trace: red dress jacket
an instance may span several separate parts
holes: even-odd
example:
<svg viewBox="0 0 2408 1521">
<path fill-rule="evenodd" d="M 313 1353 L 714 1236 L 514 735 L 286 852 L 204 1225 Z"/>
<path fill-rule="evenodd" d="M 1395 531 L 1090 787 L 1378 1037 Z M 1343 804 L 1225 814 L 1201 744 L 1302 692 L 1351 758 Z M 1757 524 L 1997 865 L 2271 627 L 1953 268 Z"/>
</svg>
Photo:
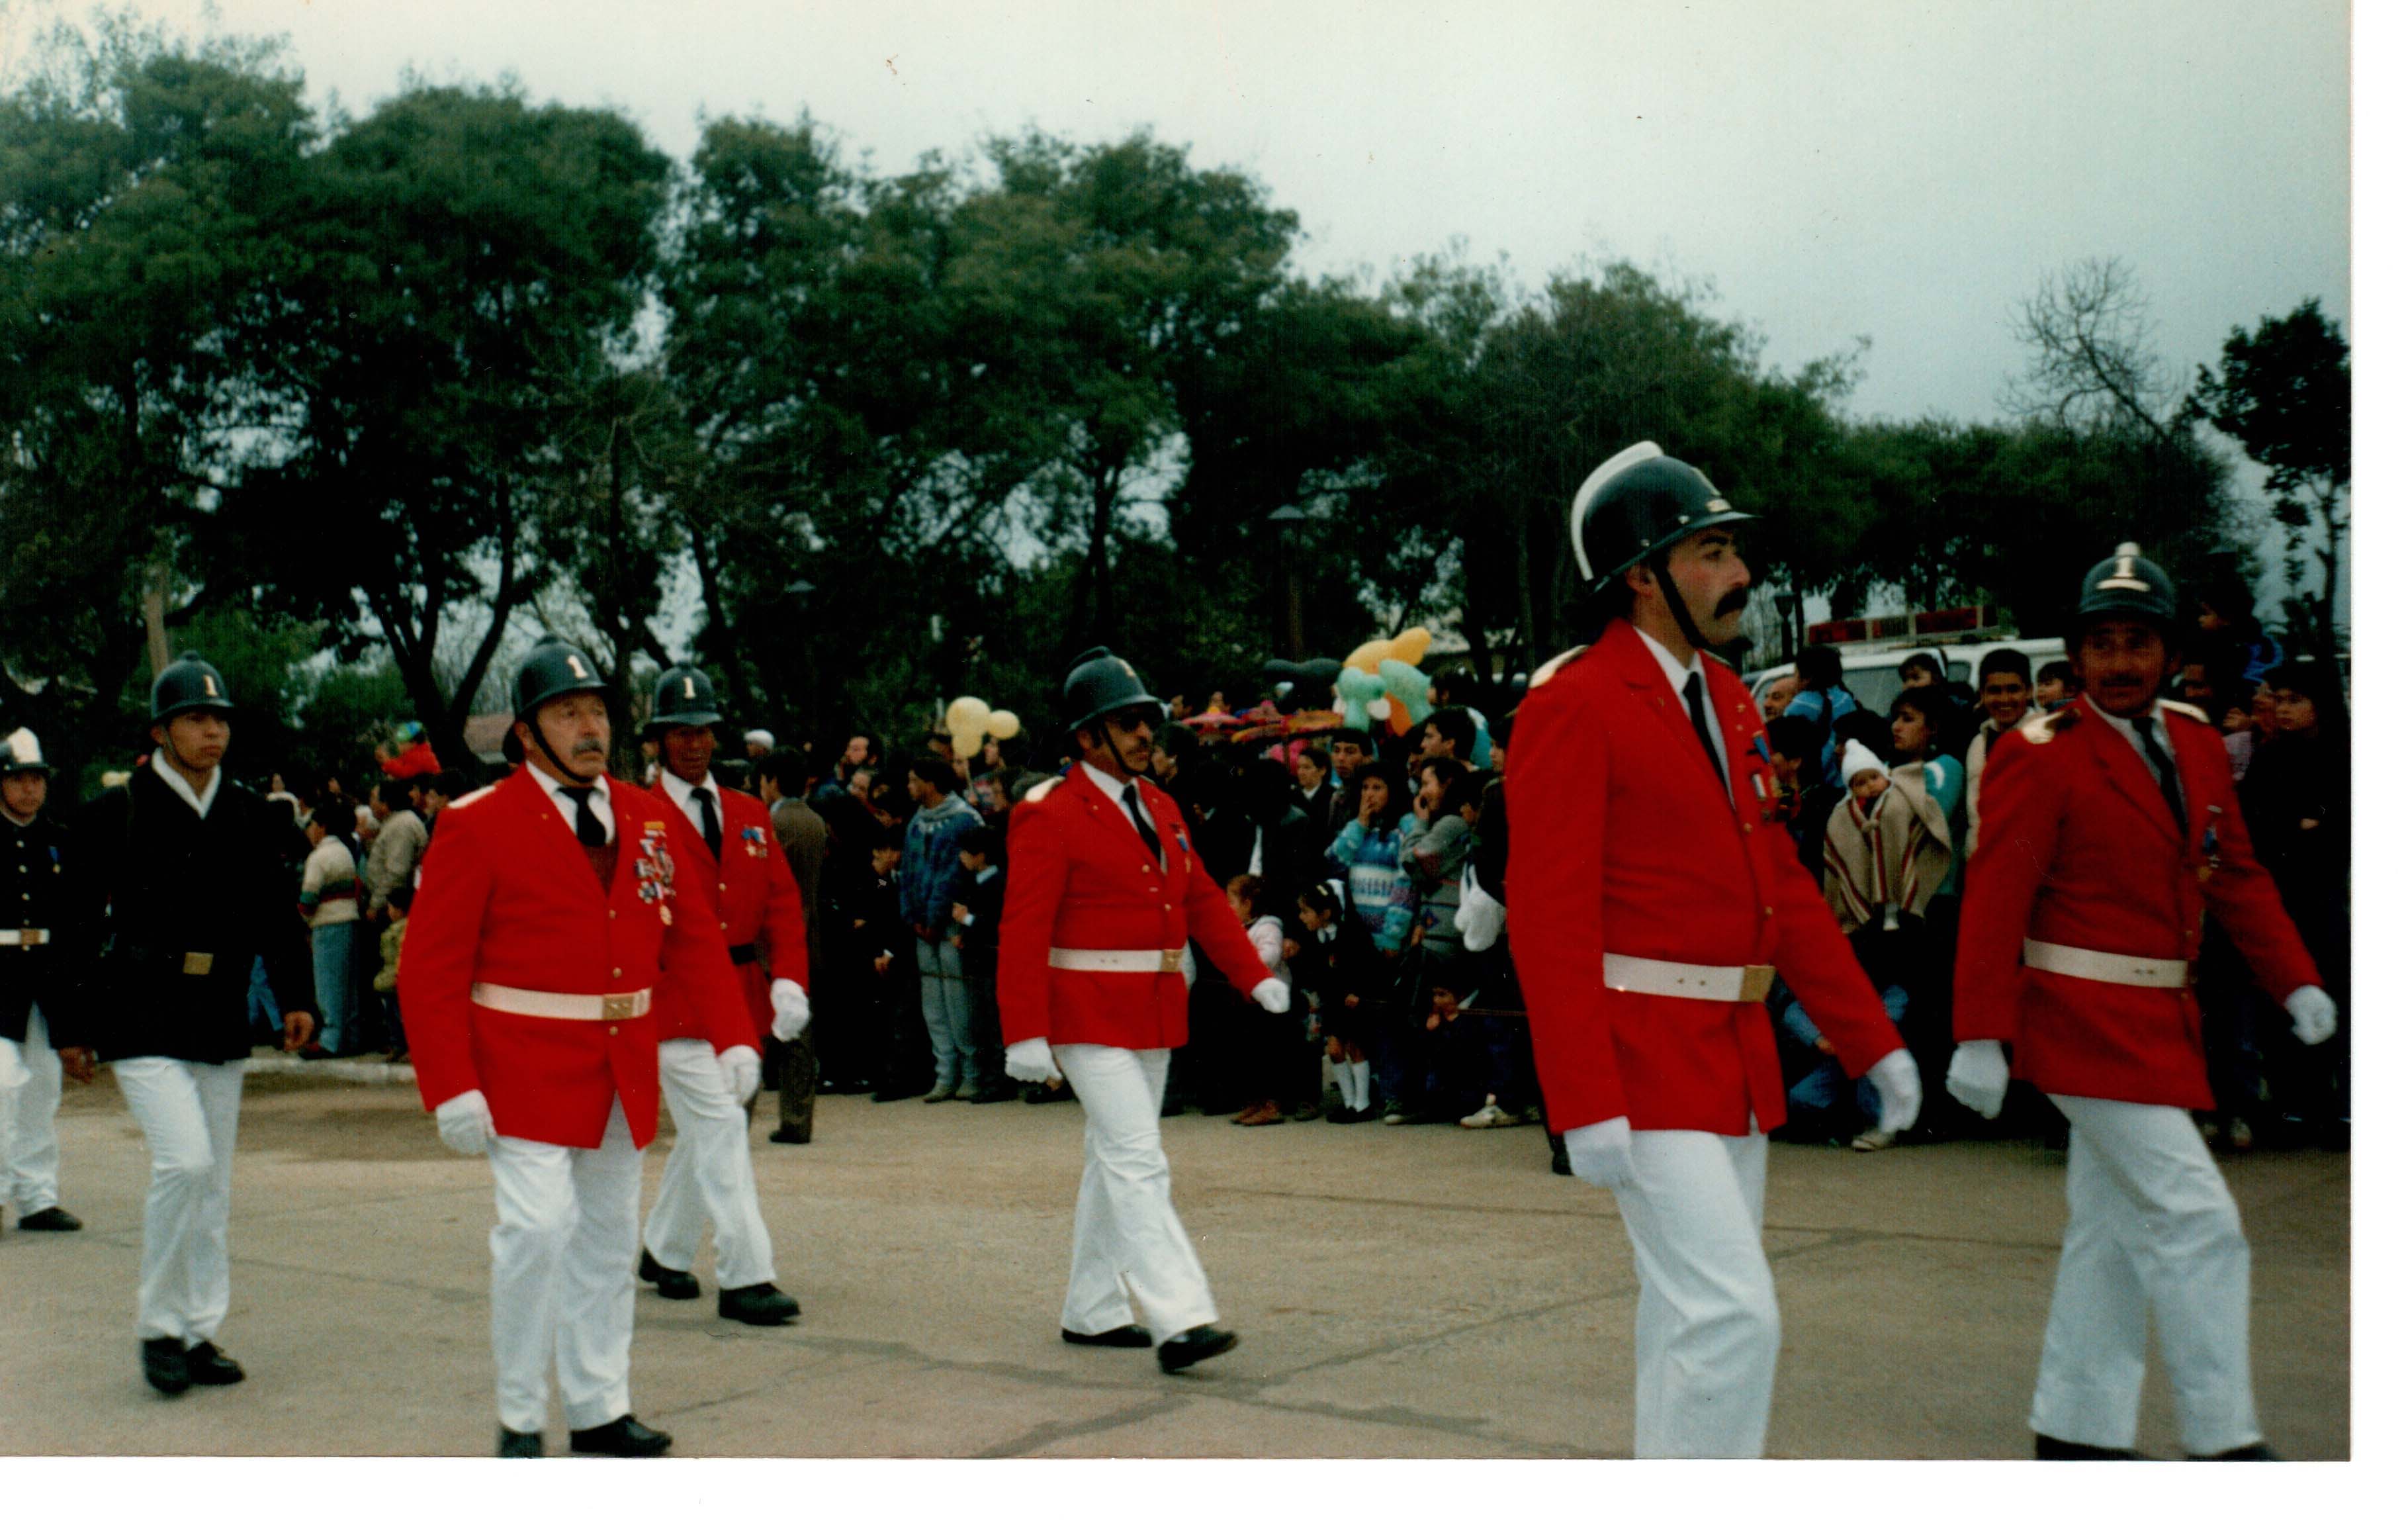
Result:
<svg viewBox="0 0 2408 1521">
<path fill-rule="evenodd" d="M 1981 847 L 1971 861 L 1961 916 L 1955 989 L 1955 1032 L 1958 1040 L 1999 1040 L 2014 1044 L 2014 1072 L 2048 1093 L 2197 1109 L 2212 1108 L 2197 1000 L 2190 990 L 2122 985 L 2027 968 L 2020 963 L 2024 939 L 2154 960 L 2197 961 L 2204 912 L 2213 911 L 2263 986 L 2278 997 L 2320 980 L 2247 837 L 2221 739 L 2212 726 L 2166 704 L 2159 708 L 2184 792 L 2189 830 L 2184 837 L 2145 760 L 2084 697 L 1994 740 L 1983 778 Z"/>
<path fill-rule="evenodd" d="M 771 979 L 786 978 L 808 989 L 808 952 L 799 890 L 784 853 L 773 836 L 767 806 L 748 794 L 719 787 L 723 854 L 715 863 L 700 832 L 663 780 L 652 789 L 670 816 L 681 852 L 692 860 L 692 874 L 680 880 L 712 915 L 731 954 L 751 947 L 753 958 L 734 968 L 749 1012 L 755 1043 L 767 1036 L 775 1014 L 768 993 Z M 708 1038 L 705 1026 L 682 1008 L 663 1023 L 659 1039 Z"/>
<path fill-rule="evenodd" d="M 1181 971 L 1072 971 L 1049 965 L 1054 948 L 1164 952 L 1182 949 L 1192 937 L 1238 988 L 1248 992 L 1269 976 L 1217 883 L 1196 853 L 1191 833 L 1171 797 L 1147 781 L 1140 790 L 1164 847 L 1164 865 L 1150 857 L 1120 801 L 1102 793 L 1079 766 L 1065 780 L 1040 784 L 1012 810 L 1008 837 L 1010 867 L 999 928 L 997 996 L 1004 1042 L 1042 1037 L 1058 1043 L 1091 1043 L 1141 1050 L 1178 1047 L 1187 1040 L 1187 988 Z"/>
<path fill-rule="evenodd" d="M 1719 725 L 1737 787 L 1733 809 L 1683 701 L 1632 624 L 1617 620 L 1595 645 L 1561 657 L 1536 676 L 1516 719 L 1507 793 L 1515 836 L 1508 865 L 1512 951 L 1524 992 L 1551 1126 L 1560 1131 L 1627 1115 L 1634 1128 L 1747 1134 L 1751 1115 L 1768 1132 L 1786 1118 L 1784 1090 L 1770 1016 L 1761 1002 L 1716 1002 L 1611 990 L 1603 981 L 1605 953 L 1706 966 L 1772 965 L 1837 1048 L 1845 1070 L 1857 1076 L 1901 1042 L 1775 811 L 1774 780 L 1761 720 L 1742 682 L 1720 662 L 1705 659 L 1708 710 Z"/>
<path fill-rule="evenodd" d="M 648 1144 L 658 1124 L 658 1033 L 666 1023 L 698 1014 L 719 1049 L 749 1042 L 738 987 L 714 920 L 684 906 L 690 869 L 671 843 L 676 824 L 657 799 L 632 784 L 611 785 L 618 858 L 607 896 L 570 826 L 537 777 L 524 766 L 502 782 L 451 803 L 432 837 L 397 970 L 397 987 L 423 1101 L 429 1111 L 470 1088 L 484 1091 L 499 1134 L 587 1149 L 600 1144 L 613 1098 L 622 1104 L 638 1147 Z M 470 986 L 480 983 L 540 992 L 602 996 L 654 989 L 651 1014 L 609 1021 L 504 1013 L 472 1003 Z"/>
</svg>

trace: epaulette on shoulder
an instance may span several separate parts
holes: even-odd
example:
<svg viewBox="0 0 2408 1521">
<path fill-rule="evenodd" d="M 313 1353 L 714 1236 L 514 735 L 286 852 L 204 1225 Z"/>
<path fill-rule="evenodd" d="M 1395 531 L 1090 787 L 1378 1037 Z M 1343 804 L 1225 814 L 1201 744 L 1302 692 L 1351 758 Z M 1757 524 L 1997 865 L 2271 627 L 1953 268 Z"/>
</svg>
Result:
<svg viewBox="0 0 2408 1521">
<path fill-rule="evenodd" d="M 1041 801 L 1063 783 L 1064 778 L 1057 776 L 1047 779 L 1034 785 L 1023 796 L 1022 802 L 1028 803 Z"/>
<path fill-rule="evenodd" d="M 2159 707 L 2161 711 L 2180 714 L 2202 724 L 2209 724 L 2213 722 L 2205 711 L 2195 705 L 2172 700 L 2160 700 Z"/>
<path fill-rule="evenodd" d="M 2054 711 L 2034 713 L 2017 726 L 2017 730 L 2029 744 L 2042 745 L 2051 741 L 2061 729 L 2071 728 L 2079 722 L 2078 710 L 2070 704 Z"/>
<path fill-rule="evenodd" d="M 1551 680 L 1565 667 L 1584 653 L 1590 646 L 1578 645 L 1565 651 L 1547 661 L 1532 673 L 1527 688 L 1534 691 Z"/>
<path fill-rule="evenodd" d="M 447 809 L 458 809 L 466 807 L 489 796 L 495 790 L 492 784 L 474 790 L 452 800 L 447 805 Z"/>
</svg>

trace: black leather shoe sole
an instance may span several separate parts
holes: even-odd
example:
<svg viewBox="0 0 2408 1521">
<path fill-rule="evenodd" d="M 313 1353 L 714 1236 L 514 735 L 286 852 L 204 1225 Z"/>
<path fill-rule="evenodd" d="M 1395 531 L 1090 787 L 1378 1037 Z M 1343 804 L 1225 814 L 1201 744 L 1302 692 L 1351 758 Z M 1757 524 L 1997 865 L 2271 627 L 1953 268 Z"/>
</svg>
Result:
<svg viewBox="0 0 2408 1521">
<path fill-rule="evenodd" d="M 2141 1454 L 2128 1449 L 2114 1449 L 2061 1440 L 2035 1432 L 2035 1459 L 2046 1461 L 2139 1461 Z"/>
<path fill-rule="evenodd" d="M 163 1338 L 143 1342 L 141 1348 L 140 1362 L 146 1381 L 162 1395 L 180 1396 L 190 1387 L 191 1380 L 187 1358 L 179 1339 Z"/>
<path fill-rule="evenodd" d="M 541 1432 L 519 1432 L 505 1427 L 500 1428 L 495 1456 L 500 1458 L 541 1458 L 544 1455 L 544 1440 Z"/>
<path fill-rule="evenodd" d="M 1062 1341 L 1074 1345 L 1133 1349 L 1146 1348 L 1154 1345 L 1150 1333 L 1142 1327 L 1133 1324 L 1102 1333 L 1080 1333 L 1065 1327 L 1061 1331 Z"/>
<path fill-rule="evenodd" d="M 1230 1351 L 1239 1343 L 1237 1333 L 1208 1326 L 1197 1328 L 1158 1345 L 1156 1349 L 1158 1361 L 1164 1373 L 1174 1373 L 1199 1362 Z"/>
<path fill-rule="evenodd" d="M 240 1365 L 226 1356 L 211 1342 L 205 1342 L 186 1350 L 185 1356 L 188 1375 L 191 1385 L 208 1386 L 225 1386 L 242 1383 L 247 1376 Z"/>
<path fill-rule="evenodd" d="M 809 1144 L 811 1138 L 802 1130 L 781 1126 L 769 1132 L 767 1138 L 771 1143 L 791 1145 Z"/>
<path fill-rule="evenodd" d="M 718 1313 L 721 1317 L 756 1326 L 777 1326 L 785 1324 L 799 1315 L 799 1306 L 796 1300 L 775 1288 L 774 1284 L 764 1284 L 733 1290 L 723 1290 L 719 1295 Z"/>
<path fill-rule="evenodd" d="M 638 1272 L 642 1281 L 652 1284 L 662 1298 L 674 1300 L 690 1300 L 699 1298 L 701 1291 L 698 1280 L 690 1272 L 666 1269 L 656 1261 L 646 1249 L 640 1256 Z"/>
<path fill-rule="evenodd" d="M 628 1414 L 602 1427 L 570 1431 L 570 1450 L 577 1455 L 619 1457 L 655 1457 L 666 1454 L 673 1441 L 666 1433 L 651 1428 Z"/>
<path fill-rule="evenodd" d="M 56 1206 L 21 1216 L 17 1222 L 17 1228 L 22 1231 L 72 1232 L 82 1229 L 82 1222 L 73 1214 Z"/>
</svg>

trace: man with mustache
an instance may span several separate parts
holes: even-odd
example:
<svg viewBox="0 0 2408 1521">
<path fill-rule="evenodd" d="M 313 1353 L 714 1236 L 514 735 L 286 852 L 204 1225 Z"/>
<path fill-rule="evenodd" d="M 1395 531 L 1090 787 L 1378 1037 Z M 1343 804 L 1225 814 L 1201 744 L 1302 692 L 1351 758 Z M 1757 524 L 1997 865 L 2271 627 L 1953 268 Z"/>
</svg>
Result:
<svg viewBox="0 0 2408 1521">
<path fill-rule="evenodd" d="M 1066 778 L 1040 783 L 1012 811 L 1008 839 L 1010 868 L 1000 922 L 997 991 L 1008 1075 L 1027 1083 L 1065 1077 L 1086 1111 L 1085 1168 L 1076 1211 L 1070 1280 L 1062 1313 L 1062 1340 L 1082 1346 L 1155 1349 L 1160 1369 L 1169 1374 L 1232 1349 L 1238 1337 L 1221 1327 L 1200 1264 L 1173 1208 L 1158 1124 L 1172 1049 L 1187 1040 L 1186 956 L 1191 937 L 1268 1013 L 1288 1012 L 1288 987 L 1268 973 L 1222 891 L 1203 867 L 1179 807 L 1147 778 L 1164 710 L 1126 663 L 1101 647 L 1082 653 L 1066 679 L 1063 696 L 1081 757 Z"/>
<path fill-rule="evenodd" d="M 1961 918 L 1949 1092 L 1985 1117 L 1999 1112 L 2011 1076 L 2028 1079 L 2069 1119 L 2069 1216 L 2029 1421 L 2039 1459 L 2133 1458 L 2150 1319 L 2169 1368 L 2184 1445 L 2193 1456 L 2240 1459 L 2269 1457 L 2256 1416 L 2248 1364 L 2249 1256 L 2236 1206 L 2187 1112 L 2214 1109 L 2193 984 L 2205 913 L 2213 913 L 2262 986 L 2280 997 L 2303 1044 L 2331 1037 L 2338 1014 L 2247 836 L 2221 739 L 2203 713 L 2157 698 L 2173 661 L 2179 608 L 2170 578 L 2128 541 L 2085 575 L 2071 650 L 2084 692 L 2057 711 L 2036 714 L 1991 745 L 1982 786 L 1982 847 L 1971 863 Z"/>
<path fill-rule="evenodd" d="M 1850 1077 L 1870 1076 L 1880 1095 L 1882 1129 L 1911 1127 L 1921 1102 L 1916 1069 L 1780 822 L 1774 762 L 1747 687 L 1707 651 L 1735 637 L 1750 582 L 1732 528 L 1744 520 L 1699 471 L 1642 442 L 1606 461 L 1572 500 L 1572 544 L 1594 641 L 1541 667 L 1518 711 L 1507 795 L 1520 829 L 1508 868 L 1512 940 L 1551 1127 L 1560 1129 L 1574 1176 L 1615 1192 L 1638 1272 L 1635 1450 L 1637 1456 L 1756 1456 L 1763 1452 L 1779 1343 L 1779 1313 L 1761 1237 L 1768 1133 L 1785 1119 L 1784 1083 L 1765 999 L 1777 971 L 1811 1011 Z"/>
<path fill-rule="evenodd" d="M 598 672 L 585 653 L 549 637 L 528 653 L 515 675 L 515 718 L 504 753 L 521 767 L 500 783 L 452 801 L 429 846 L 397 974 L 422 1098 L 448 1146 L 490 1159 L 498 1220 L 492 1233 L 492 1324 L 500 1419 L 499 1456 L 542 1456 L 549 1369 L 555 1365 L 573 1453 L 656 1457 L 671 1439 L 632 1416 L 628 1385 L 642 1164 L 660 1110 L 660 1033 L 665 1022 L 707 1038 L 729 1098 L 740 1104 L 759 1083 L 760 1058 L 725 943 L 692 880 L 666 803 L 606 773 L 611 725 Z"/>
</svg>

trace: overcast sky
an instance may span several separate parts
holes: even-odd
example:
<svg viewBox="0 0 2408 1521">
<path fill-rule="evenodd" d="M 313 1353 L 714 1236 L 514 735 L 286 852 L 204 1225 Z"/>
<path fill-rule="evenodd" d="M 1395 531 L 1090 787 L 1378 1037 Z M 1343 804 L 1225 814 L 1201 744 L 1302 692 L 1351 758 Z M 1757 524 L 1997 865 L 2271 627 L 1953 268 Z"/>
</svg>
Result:
<svg viewBox="0 0 2408 1521">
<path fill-rule="evenodd" d="M 315 95 L 366 110 L 413 69 L 439 80 L 487 81 L 513 70 L 534 99 L 622 107 L 668 152 L 684 155 L 707 115 L 814 116 L 886 170 L 1030 125 L 1090 141 L 1149 126 L 1204 164 L 1248 169 L 1302 218 L 1308 268 L 1378 274 L 1459 238 L 1476 262 L 1505 256 L 1529 283 L 1586 255 L 1618 256 L 1716 285 L 1721 313 L 1756 323 L 1784 369 L 1869 337 L 1859 414 L 1988 417 L 2019 358 L 2006 317 L 2048 270 L 2093 254 L 2125 259 L 2155 307 L 2161 352 L 2181 375 L 2213 357 L 2227 331 L 2314 296 L 2349 326 L 2349 13 L 2341 1 L 1761 0 L 1453 4 L 1419 0 L 1139 4 L 1027 0 L 1008 4 L 640 3 L 622 0 L 217 0 L 216 27 L 288 37 Z M 16 50 L 43 15 L 81 14 L 52 0 L 0 0 L 0 50 Z M 207 25 L 200 0 L 138 0 L 140 12 L 191 29 Z"/>
</svg>

